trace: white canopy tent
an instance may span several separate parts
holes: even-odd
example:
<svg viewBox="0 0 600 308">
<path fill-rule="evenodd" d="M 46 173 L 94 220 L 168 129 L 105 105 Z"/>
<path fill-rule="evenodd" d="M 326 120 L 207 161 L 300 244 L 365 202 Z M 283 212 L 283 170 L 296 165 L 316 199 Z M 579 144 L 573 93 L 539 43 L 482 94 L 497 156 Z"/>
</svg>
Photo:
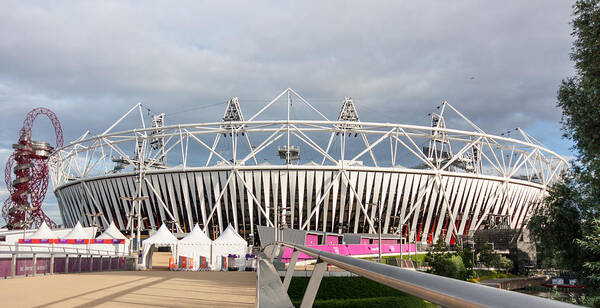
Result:
<svg viewBox="0 0 600 308">
<path fill-rule="evenodd" d="M 147 239 L 143 241 L 142 260 L 142 267 L 148 268 L 152 268 L 152 253 L 158 249 L 158 247 L 170 247 L 172 255 L 175 256 L 176 254 L 177 238 L 169 231 L 167 227 L 163 224 L 158 230 L 157 232 Z"/>
<path fill-rule="evenodd" d="M 59 238 L 65 240 L 81 240 L 93 238 L 93 236 L 84 230 L 80 222 L 76 222 L 78 223 L 72 228 L 70 232 Z M 59 240 L 59 247 L 63 247 L 67 249 L 85 249 L 89 248 L 89 244 L 85 244 L 81 243 L 71 244 L 62 243 L 61 244 Z"/>
<path fill-rule="evenodd" d="M 126 239 L 126 238 L 117 228 L 114 223 L 115 222 L 111 222 L 101 235 L 98 236 L 97 239 Z"/>
<path fill-rule="evenodd" d="M 57 239 L 57 237 L 54 233 L 47 225 L 44 221 L 42 223 L 35 233 L 34 233 L 27 237 L 29 239 Z"/>
<path fill-rule="evenodd" d="M 220 268 L 221 264 L 221 257 L 226 257 L 230 254 L 235 254 L 241 257 L 245 257 L 247 250 L 248 244 L 237 232 L 231 225 L 227 225 L 229 226 L 221 234 L 217 239 L 213 241 L 212 246 L 212 263 L 213 267 Z"/>
<path fill-rule="evenodd" d="M 78 221 L 77 223 L 72 229 L 69 233 L 62 237 L 60 238 L 65 239 L 88 239 L 93 238 L 93 236 L 84 230 L 84 229 Z"/>
<path fill-rule="evenodd" d="M 200 265 L 199 261 L 199 257 L 202 256 L 206 258 L 209 263 L 211 259 L 211 251 L 212 241 L 201 229 L 197 223 L 190 233 L 185 237 L 178 242 L 177 247 L 177 255 L 178 259 L 180 256 L 189 257 L 193 258 L 194 262 L 193 269 L 197 269 Z"/>
<path fill-rule="evenodd" d="M 123 253 L 127 253 L 130 242 L 117 228 L 115 224 L 111 221 L 109 225 L 104 231 L 104 232 L 95 239 L 100 240 L 104 240 L 108 239 L 112 240 L 116 239 L 125 240 L 123 244 L 94 244 L 93 248 L 113 251 L 118 254 Z"/>
</svg>

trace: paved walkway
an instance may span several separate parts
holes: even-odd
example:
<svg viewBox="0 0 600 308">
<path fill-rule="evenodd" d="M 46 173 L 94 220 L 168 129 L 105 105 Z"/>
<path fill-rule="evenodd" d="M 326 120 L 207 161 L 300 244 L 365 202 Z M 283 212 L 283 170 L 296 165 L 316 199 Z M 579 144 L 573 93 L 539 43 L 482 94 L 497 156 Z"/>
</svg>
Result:
<svg viewBox="0 0 600 308">
<path fill-rule="evenodd" d="M 187 272 L 147 271 L 123 272 L 109 272 L 53 275 L 0 280 L 0 306 L 7 307 L 161 307 L 251 307 L 255 306 L 256 286 L 256 272 Z"/>
</svg>

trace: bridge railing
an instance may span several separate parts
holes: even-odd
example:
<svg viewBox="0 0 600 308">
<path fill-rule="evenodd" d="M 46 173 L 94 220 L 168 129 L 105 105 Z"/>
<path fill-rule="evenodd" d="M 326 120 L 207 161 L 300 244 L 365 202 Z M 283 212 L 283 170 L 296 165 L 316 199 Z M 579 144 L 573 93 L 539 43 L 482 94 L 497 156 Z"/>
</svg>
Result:
<svg viewBox="0 0 600 308">
<path fill-rule="evenodd" d="M 294 249 L 282 284 L 282 288 L 286 293 L 290 284 L 299 253 L 303 253 L 312 257 L 317 260 L 302 301 L 301 308 L 312 307 L 315 298 L 326 267 L 330 264 L 355 274 L 445 307 L 575 307 L 574 305 L 524 294 L 481 285 L 477 284 L 379 263 L 331 253 L 296 244 L 284 242 L 276 242 L 266 246 L 263 250 L 269 261 L 279 258 L 283 255 L 283 247 L 288 247 Z M 257 299 L 260 304 L 260 293 Z"/>
<path fill-rule="evenodd" d="M 20 276 L 33 276 L 60 273 L 70 273 L 91 272 L 109 270 L 123 270 L 131 266 L 126 266 L 126 257 L 125 253 L 99 249 L 56 246 L 49 246 L 18 244 L 0 244 L 0 278 L 14 278 Z"/>
</svg>

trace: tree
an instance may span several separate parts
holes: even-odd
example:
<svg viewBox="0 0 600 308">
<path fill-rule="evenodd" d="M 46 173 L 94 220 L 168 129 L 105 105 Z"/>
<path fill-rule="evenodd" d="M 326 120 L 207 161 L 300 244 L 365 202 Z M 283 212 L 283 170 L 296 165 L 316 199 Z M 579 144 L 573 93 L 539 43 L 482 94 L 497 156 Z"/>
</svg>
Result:
<svg viewBox="0 0 600 308">
<path fill-rule="evenodd" d="M 581 206 L 583 202 L 581 195 L 576 187 L 577 184 L 572 177 L 565 176 L 562 182 L 556 184 L 550 187 L 548 197 L 544 200 L 545 204 L 538 206 L 530 220 L 528 225 L 536 240 L 541 244 L 539 248 L 541 259 L 546 266 L 551 267 L 556 267 L 576 271 L 580 271 L 583 256 L 579 248 L 575 243 L 576 240 L 581 238 L 583 233 L 582 224 L 583 219 Z"/>
<path fill-rule="evenodd" d="M 544 200 L 544 204 L 538 207 L 528 224 L 546 262 L 560 268 L 583 273 L 584 265 L 594 261 L 594 254 L 583 245 L 575 245 L 590 236 L 597 236 L 594 230 L 593 221 L 599 218 L 600 194 L 600 144 L 600 0 L 577 0 L 573 7 L 572 34 L 575 38 L 570 56 L 575 65 L 576 75 L 563 80 L 558 91 L 558 105 L 562 110 L 562 122 L 564 137 L 571 139 L 578 154 L 569 172 L 562 177 L 563 181 L 550 187 L 548 197 Z"/>
<path fill-rule="evenodd" d="M 427 253 L 424 260 L 431 265 L 437 263 L 443 258 L 446 256 L 447 252 L 447 247 L 444 241 L 442 240 L 438 240 L 434 246 L 433 245 L 432 250 Z"/>
<path fill-rule="evenodd" d="M 488 243 L 484 243 L 479 252 L 479 254 L 478 261 L 488 267 L 491 267 L 493 263 L 494 257 L 494 253 L 492 248 Z"/>
<path fill-rule="evenodd" d="M 600 287 L 600 220 L 596 219 L 592 224 L 592 227 L 589 233 L 581 240 L 577 240 L 577 242 L 581 248 L 585 251 L 587 255 L 591 257 L 583 263 L 583 269 L 585 270 L 586 274 L 585 278 L 587 283 L 597 288 Z"/>
<path fill-rule="evenodd" d="M 512 269 L 514 265 L 513 261 L 508 258 L 503 256 L 499 254 L 495 254 L 492 261 L 492 267 L 506 271 L 508 271 Z"/>
<path fill-rule="evenodd" d="M 470 270 L 474 267 L 473 261 L 474 257 L 474 253 L 471 249 L 467 247 L 465 248 L 458 246 L 456 248 L 458 256 L 460 256 L 462 260 L 465 267 L 466 268 Z"/>
<path fill-rule="evenodd" d="M 432 264 L 432 273 L 437 275 L 463 280 L 466 278 L 467 271 L 464 265 L 461 257 L 457 255 L 452 255 L 448 254 L 439 259 Z"/>
</svg>

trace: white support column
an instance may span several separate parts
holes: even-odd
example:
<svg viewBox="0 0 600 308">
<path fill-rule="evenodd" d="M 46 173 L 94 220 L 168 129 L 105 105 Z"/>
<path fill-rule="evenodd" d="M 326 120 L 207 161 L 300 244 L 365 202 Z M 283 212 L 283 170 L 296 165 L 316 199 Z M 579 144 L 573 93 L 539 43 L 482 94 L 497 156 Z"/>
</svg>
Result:
<svg viewBox="0 0 600 308">
<path fill-rule="evenodd" d="M 290 262 L 289 262 L 287 270 L 283 281 L 283 286 L 286 293 L 288 289 L 292 279 L 295 268 L 296 263 L 299 255 L 299 251 L 294 249 Z"/>
<path fill-rule="evenodd" d="M 51 253 L 50 258 L 50 265 L 49 274 L 54 274 L 54 269 L 55 257 L 54 253 Z"/>
<path fill-rule="evenodd" d="M 32 276 L 36 276 L 37 274 L 37 254 L 35 253 L 33 254 L 32 271 Z"/>
<path fill-rule="evenodd" d="M 16 269 L 17 257 L 15 253 L 14 252 L 11 256 L 11 277 L 14 278 L 15 278 L 16 274 Z"/>
<path fill-rule="evenodd" d="M 318 291 L 322 278 L 327 267 L 327 263 L 323 262 L 322 260 L 318 260 L 314 267 L 314 269 L 310 279 L 301 304 L 300 308 L 308 308 L 312 307 Z"/>
</svg>

